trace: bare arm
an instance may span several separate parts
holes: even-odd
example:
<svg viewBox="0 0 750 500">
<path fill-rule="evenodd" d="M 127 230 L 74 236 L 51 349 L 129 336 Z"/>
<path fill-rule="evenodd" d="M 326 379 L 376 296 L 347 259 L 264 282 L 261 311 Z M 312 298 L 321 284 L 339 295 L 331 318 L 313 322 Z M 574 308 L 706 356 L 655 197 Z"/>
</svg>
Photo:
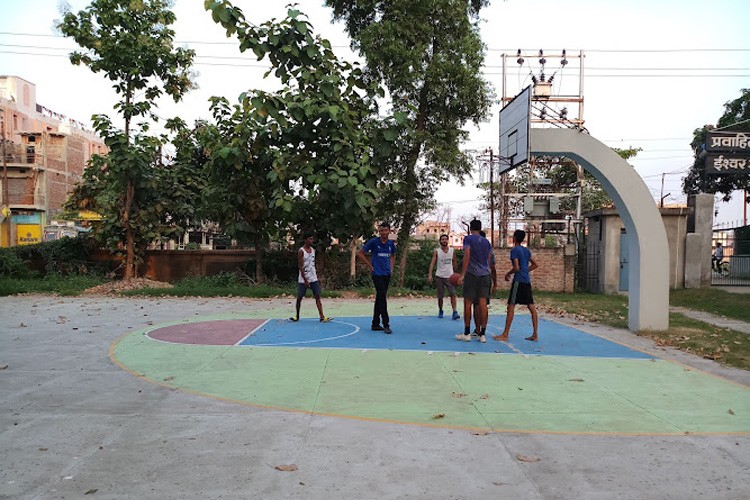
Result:
<svg viewBox="0 0 750 500">
<path fill-rule="evenodd" d="M 304 250 L 303 249 L 299 249 L 298 254 L 298 268 L 305 284 L 309 286 L 309 283 L 307 278 L 305 274 L 304 265 L 304 253 L 303 255 Z"/>
<path fill-rule="evenodd" d="M 374 268 L 371 263 L 368 259 L 364 252 L 364 248 L 363 248 L 357 253 L 357 257 L 370 268 L 372 272 L 374 272 Z"/>
<path fill-rule="evenodd" d="M 512 261 L 513 265 L 511 269 L 506 273 L 505 277 L 505 281 L 510 281 L 510 277 L 514 274 L 520 270 L 519 260 L 515 257 Z"/>
<path fill-rule="evenodd" d="M 533 257 L 530 258 L 529 272 L 533 271 L 539 267 L 537 263 Z"/>
<path fill-rule="evenodd" d="M 459 286 L 463 284 L 464 278 L 470 261 L 471 249 L 468 247 L 464 249 L 463 261 L 462 264 L 462 268 L 458 282 Z"/>
<path fill-rule="evenodd" d="M 429 283 L 432 283 L 433 269 L 437 259 L 437 251 L 436 249 L 434 253 L 433 253 L 431 261 L 429 267 L 427 279 Z"/>
</svg>

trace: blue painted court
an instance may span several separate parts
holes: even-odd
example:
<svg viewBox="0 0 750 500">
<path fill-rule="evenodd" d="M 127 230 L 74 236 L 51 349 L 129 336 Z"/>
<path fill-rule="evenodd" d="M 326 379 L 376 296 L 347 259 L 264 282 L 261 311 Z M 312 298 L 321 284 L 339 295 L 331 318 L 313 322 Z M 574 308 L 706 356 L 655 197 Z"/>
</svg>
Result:
<svg viewBox="0 0 750 500">
<path fill-rule="evenodd" d="M 282 319 L 270 319 L 237 344 L 249 346 L 364 349 L 405 351 L 464 352 L 534 355 L 548 355 L 610 358 L 651 359 L 647 354 L 561 324 L 539 319 L 540 342 L 531 342 L 523 339 L 531 333 L 531 318 L 525 315 L 519 315 L 515 318 L 509 342 L 492 341 L 491 335 L 501 334 L 504 316 L 490 316 L 487 341 L 484 345 L 475 339 L 471 342 L 456 341 L 454 335 L 463 332 L 463 320 L 455 321 L 426 316 L 400 316 L 392 318 L 393 334 L 387 335 L 380 331 L 370 331 L 371 319 L 367 317 L 337 317 L 330 323 L 323 324 L 316 319 L 303 319 L 298 322 Z"/>
</svg>

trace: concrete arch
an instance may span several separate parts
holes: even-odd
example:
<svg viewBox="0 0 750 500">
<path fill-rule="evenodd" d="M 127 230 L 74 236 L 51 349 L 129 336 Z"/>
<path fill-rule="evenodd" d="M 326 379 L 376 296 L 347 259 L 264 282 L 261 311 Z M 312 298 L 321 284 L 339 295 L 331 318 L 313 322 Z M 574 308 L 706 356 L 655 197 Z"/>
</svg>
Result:
<svg viewBox="0 0 750 500">
<path fill-rule="evenodd" d="M 631 166 L 610 148 L 586 133 L 568 129 L 530 129 L 530 151 L 532 155 L 545 155 L 564 156 L 575 160 L 598 180 L 615 203 L 629 235 L 629 303 L 628 326 L 631 331 L 648 330 L 664 330 L 668 328 L 669 318 L 669 252 L 666 232 L 658 209 L 647 187 Z"/>
</svg>

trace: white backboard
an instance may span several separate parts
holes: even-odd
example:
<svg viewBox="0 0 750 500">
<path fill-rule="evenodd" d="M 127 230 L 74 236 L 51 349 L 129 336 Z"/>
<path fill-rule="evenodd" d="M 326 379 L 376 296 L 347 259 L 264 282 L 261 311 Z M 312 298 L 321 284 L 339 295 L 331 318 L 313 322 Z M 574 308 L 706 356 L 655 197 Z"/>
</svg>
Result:
<svg viewBox="0 0 750 500">
<path fill-rule="evenodd" d="M 531 85 L 529 85 L 504 107 L 500 110 L 499 119 L 499 149 L 500 163 L 499 174 L 510 170 L 527 161 L 529 154 L 529 131 L 531 104 Z"/>
</svg>

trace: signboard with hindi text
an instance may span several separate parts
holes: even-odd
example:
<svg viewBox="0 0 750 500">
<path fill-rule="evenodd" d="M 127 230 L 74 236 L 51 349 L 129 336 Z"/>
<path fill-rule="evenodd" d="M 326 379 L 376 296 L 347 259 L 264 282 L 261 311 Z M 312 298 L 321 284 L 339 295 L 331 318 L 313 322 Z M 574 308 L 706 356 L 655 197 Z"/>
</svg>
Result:
<svg viewBox="0 0 750 500">
<path fill-rule="evenodd" d="M 708 174 L 730 174 L 741 173 L 750 174 L 750 155 L 746 155 L 729 153 L 723 154 L 707 154 L 705 158 L 705 172 Z"/>
<path fill-rule="evenodd" d="M 744 132 L 722 132 L 708 131 L 706 139 L 706 152 L 729 152 L 742 153 L 750 155 L 750 131 Z"/>
<path fill-rule="evenodd" d="M 708 131 L 706 137 L 705 149 L 707 153 L 705 157 L 705 172 L 708 174 L 746 174 L 750 173 L 750 131 L 742 132 Z"/>
</svg>

